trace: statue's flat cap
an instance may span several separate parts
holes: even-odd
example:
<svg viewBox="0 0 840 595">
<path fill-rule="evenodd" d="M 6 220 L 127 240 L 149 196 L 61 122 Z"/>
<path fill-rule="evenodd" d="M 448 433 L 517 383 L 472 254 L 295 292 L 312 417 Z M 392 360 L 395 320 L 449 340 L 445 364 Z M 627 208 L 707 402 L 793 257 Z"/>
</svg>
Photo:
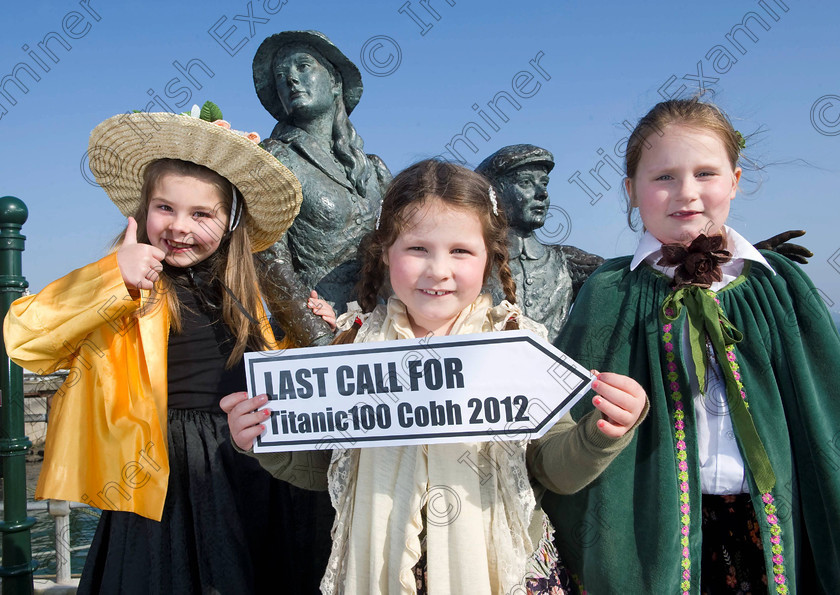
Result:
<svg viewBox="0 0 840 595">
<path fill-rule="evenodd" d="M 553 154 L 547 150 L 530 144 L 518 144 L 504 147 L 483 160 L 478 166 L 475 171 L 491 179 L 495 179 L 520 167 L 534 164 L 543 166 L 550 172 L 555 164 Z"/>
</svg>

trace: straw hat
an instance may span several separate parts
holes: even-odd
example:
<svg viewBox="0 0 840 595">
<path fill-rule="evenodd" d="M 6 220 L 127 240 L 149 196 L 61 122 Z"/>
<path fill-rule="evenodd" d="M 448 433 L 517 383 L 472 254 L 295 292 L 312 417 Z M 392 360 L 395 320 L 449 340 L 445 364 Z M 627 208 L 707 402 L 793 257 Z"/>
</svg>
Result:
<svg viewBox="0 0 840 595">
<path fill-rule="evenodd" d="M 91 133 L 88 152 L 90 168 L 99 184 L 126 217 L 133 215 L 139 208 L 145 168 L 156 159 L 170 158 L 188 161 L 207 167 L 225 177 L 237 187 L 244 199 L 248 210 L 244 224 L 254 252 L 265 250 L 282 237 L 297 216 L 302 200 L 301 186 L 296 177 L 272 155 L 247 138 L 213 123 L 186 115 L 138 112 L 116 115 L 99 124 Z"/>
<path fill-rule="evenodd" d="M 350 114 L 359 102 L 363 89 L 360 71 L 323 33 L 316 31 L 286 31 L 269 36 L 264 40 L 256 52 L 253 62 L 253 76 L 256 92 L 263 106 L 278 122 L 285 122 L 288 116 L 278 96 L 272 64 L 275 56 L 279 49 L 285 46 L 298 44 L 311 47 L 318 51 L 336 69 L 342 80 L 342 92 L 346 113 Z"/>
</svg>

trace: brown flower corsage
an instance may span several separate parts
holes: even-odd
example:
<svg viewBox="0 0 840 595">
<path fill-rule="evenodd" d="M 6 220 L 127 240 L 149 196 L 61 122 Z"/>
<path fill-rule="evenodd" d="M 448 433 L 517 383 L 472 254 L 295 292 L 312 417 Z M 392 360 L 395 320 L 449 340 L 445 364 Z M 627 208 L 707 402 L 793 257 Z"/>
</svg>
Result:
<svg viewBox="0 0 840 595">
<path fill-rule="evenodd" d="M 679 244 L 662 244 L 662 256 L 657 264 L 661 266 L 677 266 L 674 276 L 674 289 L 689 286 L 696 286 L 704 288 L 709 288 L 713 282 L 720 281 L 723 277 L 719 266 L 731 260 L 731 253 L 722 248 L 724 240 L 723 235 L 707 236 L 701 233 L 687 246 Z"/>
</svg>

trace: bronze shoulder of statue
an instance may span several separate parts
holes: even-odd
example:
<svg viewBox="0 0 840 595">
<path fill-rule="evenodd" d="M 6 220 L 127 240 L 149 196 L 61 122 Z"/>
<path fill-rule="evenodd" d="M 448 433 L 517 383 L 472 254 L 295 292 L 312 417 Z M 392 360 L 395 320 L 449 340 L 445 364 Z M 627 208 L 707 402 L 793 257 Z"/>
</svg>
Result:
<svg viewBox="0 0 840 595">
<path fill-rule="evenodd" d="M 372 154 L 368 154 L 367 156 L 374 168 L 381 191 L 382 195 L 384 195 L 385 191 L 393 178 L 392 174 L 382 159 L 378 155 Z"/>
</svg>

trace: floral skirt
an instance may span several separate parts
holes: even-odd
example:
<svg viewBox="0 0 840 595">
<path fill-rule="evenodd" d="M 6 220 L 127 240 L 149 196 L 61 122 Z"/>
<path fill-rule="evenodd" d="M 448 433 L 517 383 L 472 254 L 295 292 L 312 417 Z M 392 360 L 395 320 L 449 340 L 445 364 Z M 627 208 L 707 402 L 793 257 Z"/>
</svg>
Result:
<svg viewBox="0 0 840 595">
<path fill-rule="evenodd" d="M 528 595 L 566 595 L 571 593 L 570 586 L 571 582 L 567 570 L 563 565 L 558 563 L 552 569 L 550 575 L 546 578 L 530 578 L 526 580 L 527 591 Z M 413 569 L 416 583 L 417 595 L 428 595 L 427 576 L 426 553 L 424 552 Z"/>
<path fill-rule="evenodd" d="M 548 577 L 544 578 L 530 578 L 526 580 L 527 591 L 528 595 L 569 595 L 573 592 L 571 587 L 572 583 L 568 570 L 563 566 L 561 562 L 557 562 L 552 568 Z"/>
<path fill-rule="evenodd" d="M 760 528 L 749 494 L 729 495 L 704 495 L 702 499 L 702 535 L 701 592 L 705 595 L 725 594 L 730 595 L 754 595 L 767 593 L 767 577 Z"/>
</svg>

